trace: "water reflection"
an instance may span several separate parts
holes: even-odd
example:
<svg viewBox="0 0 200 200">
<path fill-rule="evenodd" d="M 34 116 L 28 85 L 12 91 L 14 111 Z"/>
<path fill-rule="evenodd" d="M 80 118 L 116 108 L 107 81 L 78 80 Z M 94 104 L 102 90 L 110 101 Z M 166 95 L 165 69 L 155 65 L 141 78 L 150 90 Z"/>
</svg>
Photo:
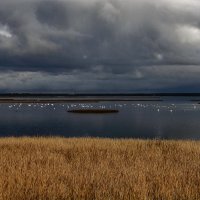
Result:
<svg viewBox="0 0 200 200">
<path fill-rule="evenodd" d="M 64 104 L 42 103 L 44 104 L 37 103 L 21 104 L 23 103 L 9 104 L 0 104 L 0 124 L 1 136 L 45 136 L 53 135 L 60 136 L 64 136 L 68 137 L 77 136 L 118 137 L 129 138 L 129 137 L 138 138 L 154 138 L 177 139 L 200 139 L 200 125 L 199 121 L 200 117 L 200 105 L 192 102 L 181 102 L 144 102 L 111 102 L 89 103 L 68 103 Z M 120 113 L 104 114 L 88 114 L 90 115 L 68 113 L 67 111 L 74 108 L 79 109 L 118 109 Z"/>
</svg>

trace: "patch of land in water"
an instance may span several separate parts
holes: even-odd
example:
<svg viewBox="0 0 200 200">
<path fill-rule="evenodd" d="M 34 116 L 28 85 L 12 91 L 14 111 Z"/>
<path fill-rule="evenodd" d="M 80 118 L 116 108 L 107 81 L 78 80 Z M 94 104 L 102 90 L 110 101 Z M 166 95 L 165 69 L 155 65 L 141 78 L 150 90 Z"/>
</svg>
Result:
<svg viewBox="0 0 200 200">
<path fill-rule="evenodd" d="M 73 113 L 81 113 L 79 114 L 83 113 L 84 115 L 84 113 L 88 114 L 86 113 L 91 114 L 89 113 L 96 114 L 94 113 L 98 114 L 99 112 L 99 114 L 103 113 L 101 114 L 108 113 L 118 113 L 119 111 L 120 110 L 112 109 L 74 109 L 72 110 L 68 110 L 68 112 Z"/>
<path fill-rule="evenodd" d="M 169 200 L 176 199 L 186 199 L 191 200 L 200 199 L 200 141 L 171 141 L 149 140 L 117 139 L 67 138 L 30 138 L 0 138 L 0 199 L 8 199 L 12 200 L 25 199 L 39 199 L 43 200 L 50 199 L 95 199 L 99 200 L 118 199 L 165 199 Z"/>
</svg>

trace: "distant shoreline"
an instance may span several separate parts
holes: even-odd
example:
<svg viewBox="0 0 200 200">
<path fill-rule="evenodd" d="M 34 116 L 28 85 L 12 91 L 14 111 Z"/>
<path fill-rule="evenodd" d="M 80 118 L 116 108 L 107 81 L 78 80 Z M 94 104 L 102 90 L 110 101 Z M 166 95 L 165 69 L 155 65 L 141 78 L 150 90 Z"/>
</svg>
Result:
<svg viewBox="0 0 200 200">
<path fill-rule="evenodd" d="M 64 97 L 66 98 L 62 97 L 9 97 L 11 98 L 5 97 L 0 97 L 0 103 L 58 103 L 79 102 L 93 102 L 112 101 L 163 101 L 163 100 L 157 97 L 123 97 L 125 98 L 119 97 Z"/>
<path fill-rule="evenodd" d="M 42 93 L 0 93 L 0 98 L 3 97 L 63 97 L 67 98 L 72 97 L 174 97 L 186 97 L 199 96 L 200 98 L 200 93 L 111 93 L 74 93 L 46 93 L 40 92 Z"/>
<path fill-rule="evenodd" d="M 71 103 L 88 102 L 88 103 L 92 102 L 119 101 L 128 101 L 132 102 L 136 101 L 145 102 L 151 102 L 149 101 L 158 102 L 165 101 L 168 97 L 177 98 L 177 99 L 183 97 L 191 97 L 188 101 L 196 101 L 196 102 L 200 101 L 200 93 L 159 93 L 153 94 L 155 93 L 147 94 L 116 94 L 118 93 L 113 94 L 107 93 L 109 94 L 103 93 L 105 94 L 92 94 L 86 93 L 82 94 L 54 93 L 37 93 L 39 94 L 33 93 L 8 93 L 4 94 L 0 94 L 0 103 Z M 197 98 L 199 99 L 195 99 L 195 97 Z"/>
</svg>

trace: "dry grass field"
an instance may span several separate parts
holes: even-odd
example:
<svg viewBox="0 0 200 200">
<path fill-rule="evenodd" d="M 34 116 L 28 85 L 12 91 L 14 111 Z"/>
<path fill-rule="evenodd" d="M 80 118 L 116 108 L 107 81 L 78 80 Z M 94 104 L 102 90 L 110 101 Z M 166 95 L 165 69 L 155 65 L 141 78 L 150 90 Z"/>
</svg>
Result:
<svg viewBox="0 0 200 200">
<path fill-rule="evenodd" d="M 83 138 L 74 138 L 69 139 L 61 138 L 2 138 L 0 141 L 0 199 L 7 200 L 38 200 L 58 200 L 71 199 L 75 200 L 84 199 L 119 200 L 123 199 L 162 200 L 168 200 L 172 199 L 177 200 L 191 200 L 200 199 L 200 142 L 190 141 L 170 141 L 148 140 L 97 139 Z"/>
</svg>

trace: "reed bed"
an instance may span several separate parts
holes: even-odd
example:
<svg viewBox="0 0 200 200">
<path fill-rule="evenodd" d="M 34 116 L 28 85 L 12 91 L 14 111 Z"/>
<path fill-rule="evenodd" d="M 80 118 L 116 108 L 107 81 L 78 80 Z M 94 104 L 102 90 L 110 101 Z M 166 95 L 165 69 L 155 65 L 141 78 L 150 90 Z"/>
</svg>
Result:
<svg viewBox="0 0 200 200">
<path fill-rule="evenodd" d="M 191 200 L 200 199 L 200 142 L 194 141 L 171 141 L 149 140 L 115 139 L 69 138 L 2 138 L 0 141 L 0 200 L 46 200 L 50 199 L 55 200 L 80 200 L 78 199 L 105 200 L 139 199 L 146 200 L 187 200 Z"/>
</svg>

